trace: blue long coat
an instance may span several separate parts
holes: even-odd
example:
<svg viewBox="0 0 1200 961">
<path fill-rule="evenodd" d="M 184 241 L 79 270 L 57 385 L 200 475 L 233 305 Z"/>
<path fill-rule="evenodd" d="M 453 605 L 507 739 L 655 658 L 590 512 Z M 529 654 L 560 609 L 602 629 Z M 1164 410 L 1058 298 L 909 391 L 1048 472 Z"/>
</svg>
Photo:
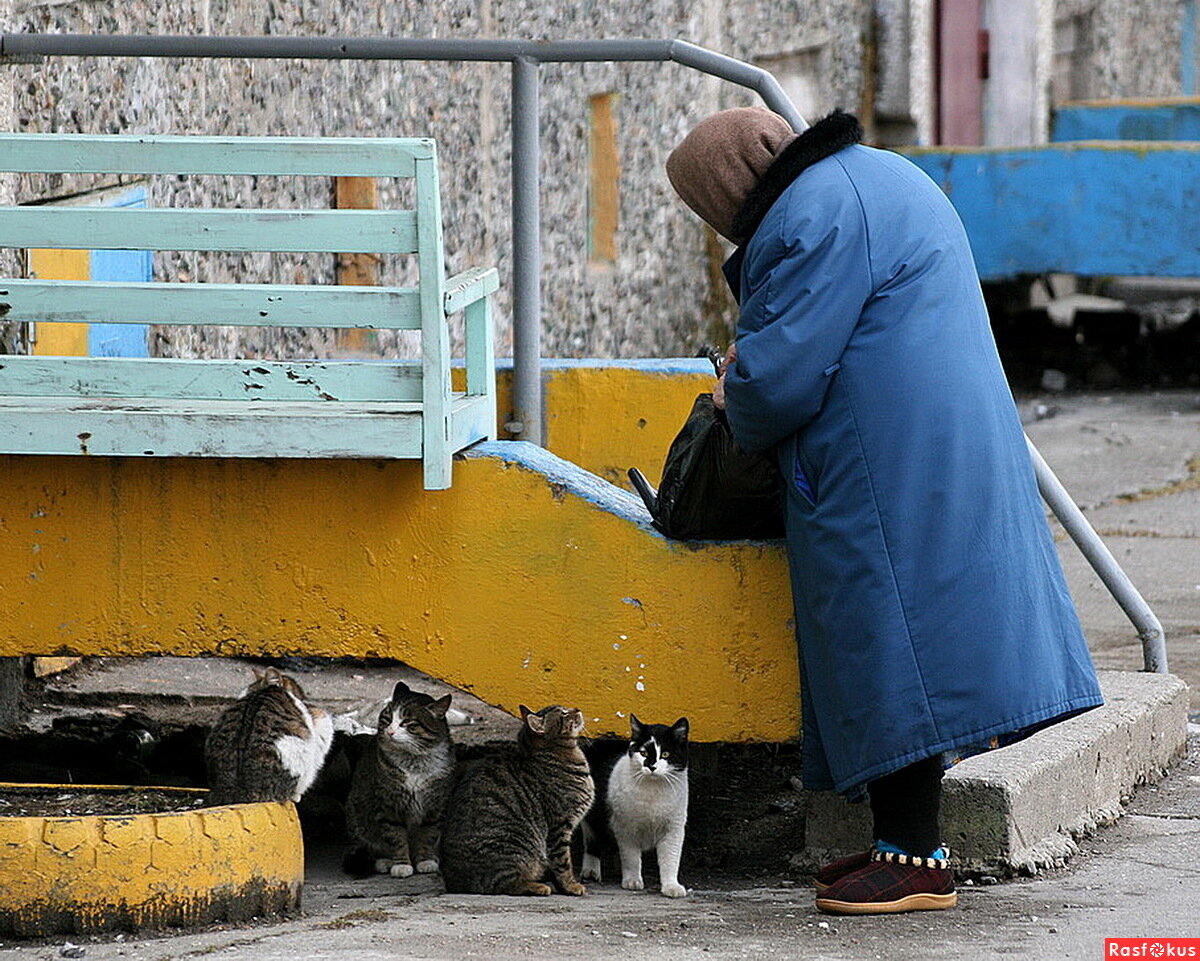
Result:
<svg viewBox="0 0 1200 961">
<path fill-rule="evenodd" d="M 998 358 L 965 232 L 947 198 L 919 169 L 894 153 L 853 145 L 798 169 L 726 268 L 740 305 L 736 362 L 726 377 L 727 412 L 736 441 L 749 451 L 774 449 L 788 484 L 787 541 L 801 659 L 806 787 L 856 793 L 867 782 L 931 755 L 971 747 L 1102 703 L 1097 680 L 1047 525 L 1018 416 Z"/>
</svg>

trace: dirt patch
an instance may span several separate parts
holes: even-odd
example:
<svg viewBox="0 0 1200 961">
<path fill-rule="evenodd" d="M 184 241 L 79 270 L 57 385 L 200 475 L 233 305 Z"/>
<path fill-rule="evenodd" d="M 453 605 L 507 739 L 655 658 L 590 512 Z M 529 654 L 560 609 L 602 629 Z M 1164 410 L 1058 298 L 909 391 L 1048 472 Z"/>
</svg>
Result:
<svg viewBox="0 0 1200 961">
<path fill-rule="evenodd" d="M 314 926 L 326 930 L 337 930 L 356 926 L 361 923 L 374 923 L 388 921 L 393 915 L 384 909 L 365 909 L 351 912 L 342 916 Z"/>
<path fill-rule="evenodd" d="M 124 790 L 102 790 L 54 786 L 56 787 L 0 787 L 0 817 L 20 817 L 39 816 L 44 817 L 145 814 L 194 810 L 205 802 L 206 794 L 189 792 L 155 790 L 147 788 Z"/>
</svg>

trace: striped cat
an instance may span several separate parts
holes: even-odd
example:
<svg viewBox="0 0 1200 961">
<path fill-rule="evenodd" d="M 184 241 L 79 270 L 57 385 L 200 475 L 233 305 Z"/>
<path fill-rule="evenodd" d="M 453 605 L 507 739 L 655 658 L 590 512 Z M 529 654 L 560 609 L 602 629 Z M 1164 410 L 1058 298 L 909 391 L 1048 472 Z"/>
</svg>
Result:
<svg viewBox="0 0 1200 961">
<path fill-rule="evenodd" d="M 516 742 L 468 764 L 450 792 L 441 846 L 443 878 L 448 892 L 524 895 L 585 894 L 585 887 L 576 880 L 571 863 L 570 844 L 572 835 L 593 801 L 593 783 L 578 741 L 584 722 L 580 710 L 553 705 L 535 713 L 521 705 L 523 723 Z"/>
<path fill-rule="evenodd" d="M 450 693 L 436 700 L 427 694 L 411 691 L 403 681 L 396 683 L 390 702 L 380 711 L 377 730 L 355 768 L 346 805 L 346 826 L 353 845 L 343 861 L 344 870 L 357 877 L 375 872 L 404 878 L 416 873 L 430 873 L 438 871 L 437 846 L 444 809 L 454 765 L 453 749 L 446 717 L 451 701 Z"/>
<path fill-rule="evenodd" d="M 238 700 L 221 714 L 204 743 L 211 805 L 257 801 L 298 801 L 318 775 L 333 739 L 332 719 L 326 712 L 308 705 L 298 682 L 270 667 L 263 673 L 255 672 L 255 680 L 239 694 Z"/>
</svg>

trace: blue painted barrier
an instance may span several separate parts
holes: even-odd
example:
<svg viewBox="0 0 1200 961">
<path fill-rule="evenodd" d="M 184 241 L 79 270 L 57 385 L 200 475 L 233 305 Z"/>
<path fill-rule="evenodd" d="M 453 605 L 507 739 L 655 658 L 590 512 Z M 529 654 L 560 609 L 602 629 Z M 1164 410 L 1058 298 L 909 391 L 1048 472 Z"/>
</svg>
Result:
<svg viewBox="0 0 1200 961">
<path fill-rule="evenodd" d="M 999 280 L 1052 271 L 1091 275 L 1200 276 L 1200 228 L 1196 212 L 1200 207 L 1200 144 L 1154 142 L 1136 144 L 1076 143 L 1012 149 L 970 148 L 910 148 L 903 152 L 935 181 L 951 199 L 967 231 L 982 280 Z"/>
</svg>

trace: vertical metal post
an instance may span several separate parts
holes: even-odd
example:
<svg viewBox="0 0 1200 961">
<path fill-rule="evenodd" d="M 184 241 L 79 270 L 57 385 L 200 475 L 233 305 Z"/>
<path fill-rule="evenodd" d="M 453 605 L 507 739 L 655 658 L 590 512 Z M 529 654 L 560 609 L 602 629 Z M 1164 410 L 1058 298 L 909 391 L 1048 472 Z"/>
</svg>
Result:
<svg viewBox="0 0 1200 961">
<path fill-rule="evenodd" d="M 541 273 L 539 171 L 540 165 L 538 63 L 530 58 L 518 57 L 512 61 L 512 190 L 513 322 L 513 422 L 510 431 L 520 439 L 542 445 L 542 389 L 540 372 L 541 334 L 540 307 L 540 277 Z"/>
</svg>

